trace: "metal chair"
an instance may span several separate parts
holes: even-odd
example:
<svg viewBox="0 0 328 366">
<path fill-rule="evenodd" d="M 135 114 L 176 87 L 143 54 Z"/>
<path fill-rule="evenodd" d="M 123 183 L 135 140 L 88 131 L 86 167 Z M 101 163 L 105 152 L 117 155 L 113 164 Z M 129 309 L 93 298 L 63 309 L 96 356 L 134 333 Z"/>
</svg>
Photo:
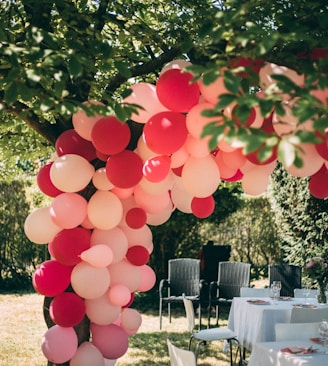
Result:
<svg viewBox="0 0 328 366">
<path fill-rule="evenodd" d="M 236 358 L 238 352 L 239 358 L 239 364 L 241 365 L 242 358 L 241 357 L 241 349 L 237 337 L 236 333 L 227 327 L 219 327 L 208 329 L 204 329 L 197 332 L 194 331 L 195 325 L 195 319 L 193 303 L 185 297 L 183 298 L 186 314 L 188 325 L 188 329 L 191 335 L 189 342 L 189 350 L 191 350 L 192 343 L 193 339 L 197 341 L 194 353 L 197 361 L 199 350 L 201 344 L 206 344 L 206 342 L 217 341 L 222 340 L 227 341 L 229 345 L 230 355 L 230 365 L 233 366 L 233 343 L 237 343 L 237 349 Z"/>
<path fill-rule="evenodd" d="M 210 287 L 209 293 L 208 316 L 208 327 L 210 327 L 211 313 L 212 307 L 215 306 L 216 312 L 216 324 L 218 327 L 219 313 L 219 304 L 227 303 L 231 304 L 233 297 L 240 297 L 240 287 L 249 287 L 250 283 L 250 274 L 251 264 L 247 263 L 239 262 L 220 262 L 218 268 L 218 277 L 217 281 L 211 282 Z"/>
<path fill-rule="evenodd" d="M 269 282 L 270 288 L 273 281 L 281 281 L 281 285 L 282 285 L 280 293 L 281 296 L 285 296 L 294 297 L 294 288 L 301 288 L 302 276 L 302 267 L 288 264 L 272 264 L 268 266 Z"/>
<path fill-rule="evenodd" d="M 297 289 L 294 289 L 294 297 L 297 298 L 305 298 L 304 293 L 303 295 L 303 290 L 299 288 L 295 288 Z M 309 296 L 308 294 L 307 298 L 312 298 L 312 299 L 317 297 L 318 290 L 316 289 L 310 289 L 309 292 Z"/>
<path fill-rule="evenodd" d="M 162 321 L 163 305 L 167 303 L 169 321 L 171 324 L 171 303 L 183 303 L 183 294 L 194 303 L 198 305 L 199 325 L 199 329 L 201 326 L 201 306 L 202 308 L 201 300 L 202 290 L 204 282 L 200 277 L 200 260 L 188 258 L 180 258 L 178 259 L 172 259 L 168 261 L 168 278 L 160 280 L 159 289 L 160 302 L 159 305 L 160 329 L 162 329 Z"/>
<path fill-rule="evenodd" d="M 182 349 L 173 345 L 169 339 L 167 339 L 167 342 L 170 360 L 170 366 L 196 366 L 196 359 L 195 354 L 191 351 Z"/>
<path fill-rule="evenodd" d="M 328 307 L 318 308 L 314 307 L 312 308 L 296 307 L 296 306 L 292 308 L 291 313 L 290 323 L 306 323 L 319 322 L 323 319 L 328 319 Z"/>
<path fill-rule="evenodd" d="M 269 288 L 264 288 L 246 287 L 241 287 L 240 290 L 240 297 L 270 297 L 270 292 L 271 292 Z"/>
<path fill-rule="evenodd" d="M 319 337 L 319 326 L 320 322 L 311 322 L 307 323 L 275 323 L 275 341 L 296 340 L 309 340 L 309 338 L 314 338 Z"/>
</svg>

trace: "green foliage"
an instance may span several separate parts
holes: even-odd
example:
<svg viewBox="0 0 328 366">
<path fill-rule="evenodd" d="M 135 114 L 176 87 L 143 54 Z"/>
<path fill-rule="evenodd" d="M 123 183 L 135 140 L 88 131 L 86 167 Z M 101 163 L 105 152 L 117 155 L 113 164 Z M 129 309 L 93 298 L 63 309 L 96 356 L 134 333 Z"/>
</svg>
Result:
<svg viewBox="0 0 328 366">
<path fill-rule="evenodd" d="M 276 170 L 272 176 L 272 190 L 271 195 L 273 208 L 279 237 L 281 238 L 282 248 L 285 260 L 288 262 L 303 266 L 312 257 L 321 257 L 328 249 L 328 201 L 316 199 L 310 195 L 307 188 L 308 178 L 299 178 L 288 175 L 286 171 L 281 167 Z"/>
</svg>

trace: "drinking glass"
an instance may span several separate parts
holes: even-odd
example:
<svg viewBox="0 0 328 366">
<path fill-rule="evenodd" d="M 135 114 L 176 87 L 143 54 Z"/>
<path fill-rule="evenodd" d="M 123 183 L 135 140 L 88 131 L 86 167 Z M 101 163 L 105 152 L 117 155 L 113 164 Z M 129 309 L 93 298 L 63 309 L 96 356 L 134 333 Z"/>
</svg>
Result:
<svg viewBox="0 0 328 366">
<path fill-rule="evenodd" d="M 272 294 L 274 299 L 274 304 L 278 304 L 278 299 L 280 295 L 281 283 L 280 281 L 273 281 L 271 287 Z"/>
<path fill-rule="evenodd" d="M 327 346 L 328 340 L 328 321 L 325 319 L 324 319 L 320 322 L 319 327 L 319 333 L 321 338 L 324 345 L 324 353 L 327 354 L 328 354 L 328 350 Z"/>
<path fill-rule="evenodd" d="M 303 284 L 302 291 L 304 298 L 304 302 L 307 303 L 308 297 L 310 293 L 310 286 L 306 284 L 304 286 Z"/>
</svg>

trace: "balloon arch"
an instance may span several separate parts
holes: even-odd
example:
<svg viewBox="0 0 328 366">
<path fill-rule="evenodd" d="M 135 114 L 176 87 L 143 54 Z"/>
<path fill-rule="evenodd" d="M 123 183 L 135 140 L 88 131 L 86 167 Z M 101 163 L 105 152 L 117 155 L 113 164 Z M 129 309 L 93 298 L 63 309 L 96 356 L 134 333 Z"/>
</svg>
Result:
<svg viewBox="0 0 328 366">
<path fill-rule="evenodd" d="M 175 209 L 204 219 L 214 211 L 213 194 L 222 181 L 240 181 L 245 192 L 256 196 L 264 192 L 277 161 L 276 152 L 264 163 L 259 162 L 255 154 L 244 155 L 241 149 L 220 140 L 215 151 L 209 151 L 208 138 L 201 138 L 203 127 L 218 118 L 203 117 L 202 112 L 213 108 L 221 94 L 227 93 L 222 76 L 208 86 L 202 82 L 190 83 L 192 74 L 180 71 L 189 62 L 178 60 L 165 65 L 155 85 L 141 82 L 132 86 L 132 93 L 123 102 L 140 105 L 144 108 L 131 116 L 131 120 L 144 125 L 135 150 L 127 150 L 132 135 L 129 125 L 120 123 L 116 117 L 88 116 L 81 110 L 73 116 L 73 128 L 60 135 L 56 142 L 56 155 L 38 172 L 37 181 L 40 190 L 53 200 L 49 206 L 36 209 L 25 219 L 25 234 L 35 244 L 47 244 L 52 259 L 41 264 L 33 274 L 33 286 L 37 292 L 47 297 L 53 297 L 48 312 L 55 325 L 49 328 L 42 341 L 42 350 L 48 361 L 59 364 L 69 361 L 71 366 L 95 366 L 112 365 L 127 352 L 130 337 L 136 333 L 142 322 L 141 314 L 130 307 L 135 293 L 148 291 L 154 286 L 156 278 L 153 269 L 146 264 L 153 249 L 152 234 L 148 225 L 160 225 L 167 221 Z M 285 168 L 289 173 L 298 177 L 310 176 L 309 189 L 316 198 L 327 198 L 328 153 L 327 134 L 320 145 L 302 144 L 303 167 L 299 168 L 293 165 Z M 286 103 L 286 113 L 283 119 L 274 113 L 265 120 L 256 108 L 252 109 L 247 124 L 281 136 L 291 133 L 297 129 L 297 119 L 292 115 L 290 106 Z M 286 75 L 298 85 L 302 85 L 304 77 L 287 68 L 272 64 L 264 64 L 258 71 L 264 90 L 273 84 L 272 74 Z M 84 319 L 85 315 L 90 319 L 91 340 L 80 345 L 74 327 Z M 326 103 L 327 90 L 315 96 Z M 233 115 L 233 106 L 223 110 L 228 117 Z M 300 125 L 306 129 L 311 129 L 311 122 Z M 101 160 L 100 169 L 90 162 Z M 84 194 L 91 187 L 92 194 Z M 66 291 L 70 285 L 74 292 Z"/>
</svg>

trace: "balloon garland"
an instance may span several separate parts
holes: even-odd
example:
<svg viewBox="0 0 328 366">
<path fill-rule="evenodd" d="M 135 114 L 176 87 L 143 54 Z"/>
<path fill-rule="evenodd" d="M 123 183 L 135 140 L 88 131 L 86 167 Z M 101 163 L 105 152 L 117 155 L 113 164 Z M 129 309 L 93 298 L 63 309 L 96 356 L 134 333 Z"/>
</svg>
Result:
<svg viewBox="0 0 328 366">
<path fill-rule="evenodd" d="M 70 362 L 70 366 L 103 366 L 109 359 L 114 364 L 128 349 L 129 337 L 136 333 L 141 324 L 141 315 L 130 307 L 135 293 L 149 291 L 155 284 L 155 273 L 147 264 L 153 249 L 152 235 L 148 225 L 160 225 L 167 221 L 175 209 L 203 218 L 210 216 L 214 210 L 213 194 L 222 181 L 240 181 L 245 192 L 250 195 L 261 195 L 267 188 L 269 177 L 278 161 L 276 151 L 266 162 L 260 162 L 255 153 L 244 155 L 241 149 L 220 141 L 215 151 L 209 151 L 207 138 L 201 139 L 203 127 L 217 118 L 203 116 L 202 111 L 212 109 L 221 93 L 227 93 L 221 76 L 213 84 L 191 83 L 192 74 L 180 71 L 189 62 L 177 60 L 165 66 L 156 84 L 139 83 L 131 87 L 132 93 L 123 101 L 143 106 L 139 113 L 133 113 L 131 119 L 135 122 L 143 124 L 143 132 L 134 151 L 126 149 L 132 136 L 128 124 L 122 124 L 114 116 L 104 117 L 97 115 L 89 118 L 82 110 L 73 115 L 73 129 L 64 132 L 56 141 L 56 157 L 40 169 L 37 178 L 38 188 L 53 201 L 48 207 L 39 208 L 30 213 L 25 222 L 25 234 L 35 244 L 47 244 L 52 259 L 41 264 L 33 274 L 33 286 L 38 293 L 53 298 L 48 312 L 55 325 L 44 334 L 42 350 L 46 358 L 53 363 Z M 314 198 L 328 198 L 328 132 L 317 145 L 303 144 L 301 152 L 304 163 L 301 168 L 292 165 L 285 170 L 298 177 L 310 176 L 309 189 Z M 252 108 L 247 125 L 282 136 L 297 130 L 297 119 L 290 113 L 291 107 L 286 101 L 286 113 L 282 120 L 274 111 L 268 119 L 262 118 L 257 108 Z M 258 72 L 264 90 L 275 83 L 272 74 L 285 75 L 301 86 L 305 78 L 284 66 L 249 63 Z M 92 340 L 78 345 L 77 336 L 73 328 L 86 316 L 90 319 Z M 326 104 L 327 90 L 316 93 L 316 97 Z M 103 161 L 103 166 L 97 169 L 90 163 L 96 159 Z M 234 119 L 232 105 L 223 112 Z M 92 196 L 86 197 L 83 190 L 92 186 Z M 313 123 L 309 122 L 301 127 L 311 129 Z M 236 65 L 245 64 L 245 60 L 235 60 Z M 70 285 L 75 292 L 65 292 Z"/>
</svg>

